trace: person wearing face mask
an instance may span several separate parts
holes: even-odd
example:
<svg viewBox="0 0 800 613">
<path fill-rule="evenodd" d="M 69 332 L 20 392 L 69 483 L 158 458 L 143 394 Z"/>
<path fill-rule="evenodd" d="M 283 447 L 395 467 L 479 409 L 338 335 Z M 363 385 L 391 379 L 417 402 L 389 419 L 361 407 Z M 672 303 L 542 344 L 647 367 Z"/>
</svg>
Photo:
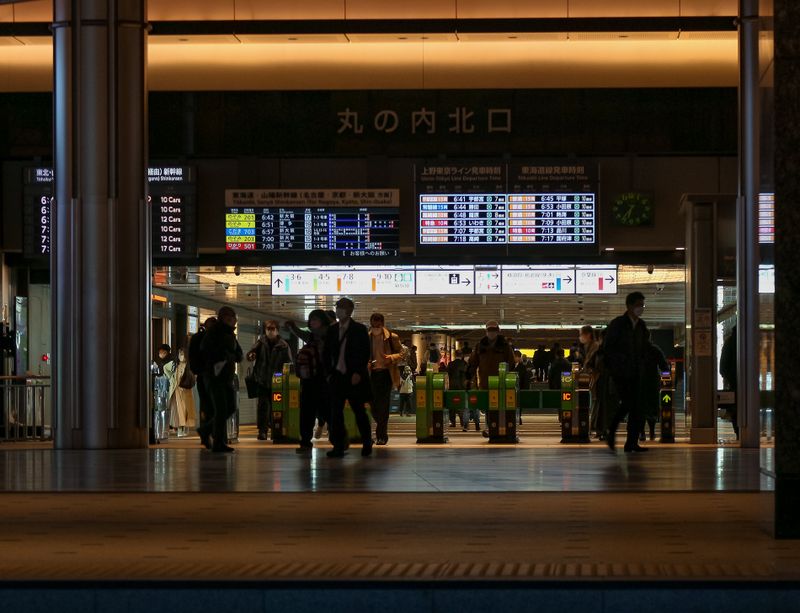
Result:
<svg viewBox="0 0 800 613">
<path fill-rule="evenodd" d="M 638 437 L 644 426 L 644 409 L 639 401 L 641 388 L 643 383 L 643 372 L 647 361 L 650 333 L 644 321 L 641 317 L 644 311 L 645 297 L 641 292 L 633 292 L 626 297 L 626 312 L 609 323 L 602 347 L 604 366 L 608 369 L 620 399 L 620 406 L 611 417 L 606 435 L 606 443 L 610 449 L 615 450 L 615 437 L 616 431 L 623 418 L 627 417 L 627 437 L 624 449 L 625 453 L 649 451 L 639 445 Z"/>
<path fill-rule="evenodd" d="M 257 403 L 257 416 L 258 440 L 267 441 L 267 429 L 273 427 L 272 420 L 272 374 L 283 371 L 283 364 L 291 362 L 291 352 L 289 346 L 278 334 L 278 323 L 274 320 L 269 320 L 263 323 L 262 333 L 254 345 L 247 354 L 247 360 L 255 363 L 253 367 L 253 373 L 259 386 L 259 393 Z M 275 438 L 275 433 L 273 429 L 273 441 Z"/>
<path fill-rule="evenodd" d="M 403 350 L 399 337 L 385 328 L 385 316 L 380 313 L 373 313 L 370 318 L 370 335 L 371 357 L 369 365 L 372 400 L 371 404 L 372 415 L 376 422 L 376 445 L 384 445 L 388 444 L 388 423 L 390 411 L 390 401 L 392 389 L 399 389 L 402 382 L 398 366 L 403 357 Z"/>
<path fill-rule="evenodd" d="M 489 390 L 489 376 L 498 376 L 500 363 L 507 362 L 509 373 L 514 366 L 514 355 L 512 347 L 505 337 L 501 335 L 498 321 L 493 320 L 486 323 L 486 334 L 477 345 L 469 359 L 467 372 L 468 388 L 475 388 L 475 382 L 477 378 L 477 389 Z M 489 436 L 488 429 L 481 432 L 485 438 Z"/>
<path fill-rule="evenodd" d="M 329 425 L 330 438 L 333 448 L 326 456 L 333 458 L 343 458 L 348 445 L 348 435 L 344 420 L 344 402 L 349 402 L 355 416 L 362 442 L 361 456 L 371 456 L 373 443 L 370 423 L 365 408 L 365 403 L 370 400 L 371 392 L 368 369 L 371 353 L 370 336 L 366 326 L 351 319 L 355 306 L 353 301 L 343 296 L 336 304 L 336 314 L 338 321 L 329 328 L 326 336 L 323 357 L 323 362 L 327 371 L 332 398 L 331 417 Z"/>
</svg>

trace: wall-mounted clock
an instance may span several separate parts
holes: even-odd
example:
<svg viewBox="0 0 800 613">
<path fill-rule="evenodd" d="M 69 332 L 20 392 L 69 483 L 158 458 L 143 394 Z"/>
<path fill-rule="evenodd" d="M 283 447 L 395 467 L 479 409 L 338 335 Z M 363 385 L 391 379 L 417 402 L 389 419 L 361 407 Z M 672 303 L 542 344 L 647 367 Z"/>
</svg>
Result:
<svg viewBox="0 0 800 613">
<path fill-rule="evenodd" d="M 615 224 L 633 227 L 652 225 L 653 221 L 654 206 L 652 198 L 648 195 L 637 192 L 627 192 L 619 195 L 615 200 L 612 206 L 612 213 Z"/>
</svg>

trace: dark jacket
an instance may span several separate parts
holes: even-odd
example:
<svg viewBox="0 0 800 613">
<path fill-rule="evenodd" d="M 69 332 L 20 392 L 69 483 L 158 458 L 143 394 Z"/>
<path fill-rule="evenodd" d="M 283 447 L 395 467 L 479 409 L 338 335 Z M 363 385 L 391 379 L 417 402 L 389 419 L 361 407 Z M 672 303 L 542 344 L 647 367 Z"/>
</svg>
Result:
<svg viewBox="0 0 800 613">
<path fill-rule="evenodd" d="M 650 333 L 643 319 L 639 319 L 635 328 L 627 312 L 611 321 L 606 331 L 601 351 L 603 351 L 604 367 L 608 369 L 609 374 L 616 378 L 637 378 L 642 375 L 647 354 L 650 343 Z"/>
<path fill-rule="evenodd" d="M 556 357 L 550 366 L 548 376 L 548 388 L 554 390 L 560 390 L 562 386 L 561 376 L 563 372 L 568 372 L 572 370 L 572 365 L 565 357 Z"/>
<path fill-rule="evenodd" d="M 725 341 L 722 348 L 720 357 L 719 372 L 724 379 L 729 389 L 736 391 L 738 379 L 737 373 L 738 369 L 737 364 L 737 326 L 734 326 L 729 337 Z"/>
<path fill-rule="evenodd" d="M 477 345 L 469 359 L 468 379 L 474 383 L 475 375 L 477 370 L 479 389 L 488 389 L 488 376 L 496 376 L 499 372 L 499 364 L 503 362 L 507 363 L 510 372 L 514 364 L 514 358 L 513 349 L 504 336 L 498 334 L 494 344 L 490 344 L 488 337 L 484 337 Z"/>
<path fill-rule="evenodd" d="M 206 366 L 203 375 L 215 381 L 233 385 L 236 363 L 241 362 L 243 358 L 243 352 L 237 340 L 233 329 L 222 321 L 218 321 L 205 335 L 201 344 L 201 351 L 205 359 Z M 224 361 L 224 365 L 220 371 L 215 373 L 215 366 Z"/>
<path fill-rule="evenodd" d="M 262 336 L 257 341 L 248 353 L 256 353 L 256 359 L 253 368 L 253 373 L 258 384 L 266 390 L 271 390 L 273 373 L 282 372 L 284 364 L 292 362 L 291 352 L 288 344 L 282 338 L 277 338 L 274 343 L 270 343 L 266 337 Z"/>
<path fill-rule="evenodd" d="M 524 362 L 520 362 L 520 363 L 514 366 L 512 370 L 518 374 L 518 381 L 520 390 L 528 390 L 530 387 L 531 378 L 531 374 Z"/>
<path fill-rule="evenodd" d="M 359 374 L 361 379 L 358 389 L 368 398 L 370 393 L 368 365 L 371 354 L 371 345 L 368 330 L 363 324 L 351 320 L 345 334 L 346 344 L 345 351 L 346 379 L 350 380 L 353 374 Z M 341 343 L 339 337 L 340 323 L 338 322 L 330 327 L 327 334 L 324 349 L 323 361 L 327 372 L 336 375 Z"/>
<path fill-rule="evenodd" d="M 466 390 L 467 374 L 467 362 L 462 358 L 457 358 L 448 363 L 447 370 L 450 390 Z"/>
</svg>

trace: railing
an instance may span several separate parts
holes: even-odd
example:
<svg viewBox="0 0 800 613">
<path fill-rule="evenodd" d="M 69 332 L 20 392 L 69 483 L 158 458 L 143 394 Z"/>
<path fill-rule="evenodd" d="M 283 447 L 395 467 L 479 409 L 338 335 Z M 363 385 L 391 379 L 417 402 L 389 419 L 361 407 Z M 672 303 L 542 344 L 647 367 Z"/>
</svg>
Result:
<svg viewBox="0 0 800 613">
<path fill-rule="evenodd" d="M 19 377 L 15 376 L 1 376 L 0 380 L 3 418 L 0 436 L 0 441 L 47 441 L 52 440 L 53 430 L 50 377 L 40 376 Z"/>
</svg>

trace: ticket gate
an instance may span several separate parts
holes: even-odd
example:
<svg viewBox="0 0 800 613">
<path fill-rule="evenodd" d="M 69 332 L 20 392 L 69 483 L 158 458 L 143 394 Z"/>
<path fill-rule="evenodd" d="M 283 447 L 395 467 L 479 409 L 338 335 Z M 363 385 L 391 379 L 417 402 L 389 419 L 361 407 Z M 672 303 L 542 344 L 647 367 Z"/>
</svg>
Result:
<svg viewBox="0 0 800 613">
<path fill-rule="evenodd" d="M 578 364 L 573 364 L 571 370 L 562 373 L 561 400 L 561 407 L 560 416 L 562 435 L 561 443 L 590 443 L 590 417 L 591 395 L 589 388 L 589 377 L 580 373 L 580 368 Z"/>
<path fill-rule="evenodd" d="M 517 426 L 519 419 L 518 394 L 518 375 L 514 372 L 509 373 L 507 363 L 500 363 L 498 376 L 489 376 L 488 409 L 486 419 L 489 436 L 489 443 L 496 444 L 515 444 L 519 442 L 517 431 Z"/>
<path fill-rule="evenodd" d="M 434 372 L 437 365 L 429 364 L 425 374 L 416 377 L 416 398 L 417 402 L 416 415 L 417 444 L 440 444 L 448 442 L 448 438 L 446 434 L 445 401 L 445 395 L 448 385 L 448 378 L 446 373 Z"/>
<path fill-rule="evenodd" d="M 659 397 L 660 399 L 660 443 L 675 443 L 675 429 L 673 405 L 675 390 L 674 382 L 675 378 L 675 364 L 673 363 L 669 371 L 661 371 L 661 380 Z"/>
<path fill-rule="evenodd" d="M 273 443 L 278 444 L 299 443 L 300 439 L 300 379 L 294 374 L 292 364 L 283 364 L 282 372 L 274 373 L 272 381 L 272 397 Z"/>
</svg>

